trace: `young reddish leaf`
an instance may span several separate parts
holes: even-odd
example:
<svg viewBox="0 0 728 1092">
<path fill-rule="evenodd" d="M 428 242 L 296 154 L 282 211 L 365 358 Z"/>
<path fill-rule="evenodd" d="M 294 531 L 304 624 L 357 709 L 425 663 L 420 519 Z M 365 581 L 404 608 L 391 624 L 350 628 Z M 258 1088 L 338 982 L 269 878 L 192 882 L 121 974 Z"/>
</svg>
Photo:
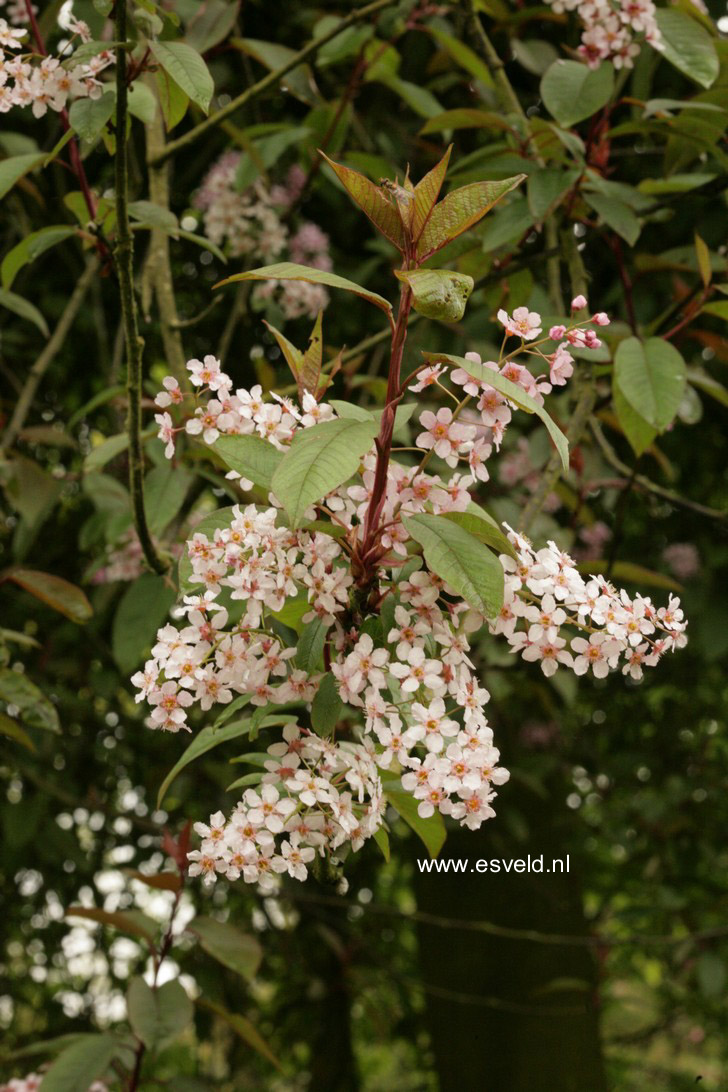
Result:
<svg viewBox="0 0 728 1092">
<path fill-rule="evenodd" d="M 436 204 L 447 170 L 453 145 L 451 143 L 444 155 L 437 165 L 421 179 L 414 189 L 414 208 L 412 229 L 414 242 L 417 242 Z"/>
<path fill-rule="evenodd" d="M 506 194 L 522 183 L 526 177 L 525 173 L 501 181 L 472 183 L 450 193 L 435 207 L 426 223 L 418 244 L 418 259 L 423 261 L 476 223 Z"/>
<path fill-rule="evenodd" d="M 151 875 L 147 875 L 136 870 L 127 869 L 123 870 L 131 877 L 151 888 L 159 890 L 166 890 L 175 892 L 179 891 L 182 884 L 181 876 L 176 872 L 167 871 Z"/>
<path fill-rule="evenodd" d="M 404 248 L 404 230 L 397 207 L 391 203 L 381 189 L 359 172 L 336 163 L 322 152 L 319 152 L 333 170 L 351 197 L 379 231 L 395 245 L 401 252 Z"/>
<path fill-rule="evenodd" d="M 14 582 L 58 612 L 79 624 L 87 622 L 93 614 L 93 610 L 85 594 L 81 589 L 62 578 L 45 572 L 17 568 L 9 570 L 2 577 Z"/>
<path fill-rule="evenodd" d="M 282 353 L 297 384 L 300 397 L 301 391 L 301 387 L 300 378 L 303 356 L 302 352 L 293 345 L 280 331 L 267 321 L 263 320 L 264 324 L 267 328 L 274 336 Z"/>
<path fill-rule="evenodd" d="M 279 331 L 264 319 L 264 323 L 274 336 L 295 379 L 300 401 L 305 390 L 319 400 L 329 385 L 333 374 L 339 370 L 340 364 L 334 363 L 332 373 L 322 376 L 323 343 L 322 334 L 322 314 L 320 310 L 310 337 L 309 345 L 305 352 L 301 352 Z"/>
<path fill-rule="evenodd" d="M 114 912 L 92 907 L 71 906 L 64 912 L 64 916 L 82 917 L 139 937 L 145 940 L 152 946 L 154 945 L 154 934 L 156 930 L 156 923 L 141 912 L 133 910 L 122 912 Z"/>
<path fill-rule="evenodd" d="M 303 355 L 299 383 L 299 391 L 301 398 L 303 390 L 307 391 L 317 399 L 320 397 L 319 390 L 323 357 L 322 318 L 323 311 L 319 311 L 310 339 L 308 347 Z M 325 376 L 322 394 L 328 383 Z"/>
</svg>

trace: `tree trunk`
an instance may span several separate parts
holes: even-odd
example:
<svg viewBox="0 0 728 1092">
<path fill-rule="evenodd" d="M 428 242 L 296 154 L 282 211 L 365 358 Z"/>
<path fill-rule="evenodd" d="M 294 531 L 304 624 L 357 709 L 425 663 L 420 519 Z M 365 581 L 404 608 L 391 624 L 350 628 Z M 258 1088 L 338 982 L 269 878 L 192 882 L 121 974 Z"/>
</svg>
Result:
<svg viewBox="0 0 728 1092">
<path fill-rule="evenodd" d="M 485 933 L 422 924 L 419 929 L 420 960 L 427 991 L 428 1020 L 442 1092 L 606 1092 L 596 1010 L 597 970 L 593 949 L 584 945 L 553 945 L 493 936 Z M 548 870 L 554 858 L 566 859 L 567 830 L 562 820 L 566 789 L 560 777 L 546 800 L 512 783 L 499 793 L 501 815 L 474 833 L 462 828 L 450 831 L 441 857 L 469 861 L 465 874 L 421 873 L 415 863 L 415 887 L 419 911 L 452 919 L 483 920 L 511 928 L 570 935 L 585 935 L 577 862 L 571 852 L 569 874 Z M 543 873 L 472 872 L 477 858 L 523 858 L 544 855 Z M 505 808 L 517 810 L 527 825 L 528 838 L 513 836 L 504 820 Z M 421 844 L 413 853 L 425 855 Z"/>
</svg>

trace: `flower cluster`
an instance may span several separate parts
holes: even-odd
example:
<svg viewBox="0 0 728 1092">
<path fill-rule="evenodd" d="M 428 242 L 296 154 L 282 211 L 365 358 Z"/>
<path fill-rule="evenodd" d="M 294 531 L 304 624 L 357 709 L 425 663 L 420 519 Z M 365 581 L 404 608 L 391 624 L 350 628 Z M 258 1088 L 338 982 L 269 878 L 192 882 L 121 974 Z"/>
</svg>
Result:
<svg viewBox="0 0 728 1092">
<path fill-rule="evenodd" d="M 6 1083 L 0 1084 L 0 1092 L 39 1092 L 43 1079 L 43 1074 L 31 1073 L 22 1078 L 12 1078 Z M 96 1079 L 88 1088 L 88 1092 L 108 1092 L 108 1087 L 105 1082 Z"/>
<path fill-rule="evenodd" d="M 145 571 L 144 561 L 142 548 L 134 528 L 129 528 L 111 547 L 107 548 L 105 562 L 90 574 L 92 584 L 104 584 L 116 582 L 127 582 L 135 580 Z M 178 557 L 181 552 L 180 544 L 173 543 L 169 549 L 173 556 Z"/>
<path fill-rule="evenodd" d="M 210 169 L 195 197 L 194 204 L 202 212 L 205 235 L 217 245 L 224 246 L 231 257 L 247 256 L 255 264 L 286 260 L 328 271 L 332 268 L 328 236 L 313 222 L 303 222 L 292 235 L 283 216 L 299 197 L 305 176 L 297 166 L 291 168 L 285 185 L 278 185 L 268 189 L 260 179 L 241 190 L 235 185 L 242 154 L 228 151 Z M 257 285 L 252 293 L 253 302 L 261 305 L 270 298 L 277 302 L 286 318 L 313 317 L 327 305 L 329 297 L 323 286 L 300 281 L 281 282 L 272 280 Z"/>
<path fill-rule="evenodd" d="M 151 707 L 149 726 L 173 732 L 188 730 L 189 713 L 236 701 L 256 708 L 252 718 L 267 731 L 283 725 L 282 740 L 269 746 L 262 773 L 245 777 L 246 792 L 229 820 L 218 813 L 198 829 L 203 844 L 191 854 L 192 871 L 211 883 L 220 875 L 271 885 L 282 872 L 301 879 L 316 856 L 339 860 L 380 829 L 388 787 L 412 794 L 423 819 L 437 812 L 474 829 L 491 816 L 497 787 L 507 780 L 485 711 L 490 696 L 477 679 L 468 636 L 487 627 L 527 661 L 539 661 L 547 677 L 560 666 L 599 677 L 618 667 L 636 679 L 666 652 L 685 643 L 685 626 L 677 599 L 658 609 L 647 598 L 618 592 L 603 577 L 582 577 L 573 561 L 552 543 L 538 551 L 509 528 L 510 552 L 500 555 L 506 593 L 500 614 L 487 620 L 423 563 L 408 530 L 408 517 L 465 512 L 474 482 L 488 480 L 487 460 L 500 443 L 523 391 L 541 404 L 553 387 L 564 384 L 575 366 L 569 347 L 598 348 L 596 329 L 610 322 L 603 312 L 543 331 L 539 314 L 519 308 L 498 316 L 505 333 L 499 362 L 468 353 L 460 366 L 428 362 L 409 381 L 410 390 L 452 400 L 456 405 L 422 410 L 412 450 L 422 453 L 418 463 L 389 460 L 374 541 L 365 537 L 378 460 L 375 444 L 362 457 L 356 474 L 309 508 L 300 527 L 291 529 L 273 492 L 263 504 L 239 503 L 208 533 L 198 530 L 186 543 L 185 597 L 176 615 L 186 622 L 161 628 L 149 662 L 132 680 Z M 176 432 L 184 431 L 211 444 L 223 433 L 258 436 L 285 452 L 298 432 L 337 417 L 333 407 L 304 392 L 301 405 L 274 395 L 267 402 L 260 388 L 237 389 L 212 355 L 187 363 L 195 395 L 185 395 L 170 376 L 157 397 L 159 430 L 172 457 Z M 361 599 L 356 566 L 365 544 L 374 557 L 376 598 Z M 316 730 L 318 705 L 336 703 L 335 734 L 324 739 Z M 572 301 L 572 317 L 587 306 L 580 295 Z M 536 375 L 517 356 L 547 369 Z M 504 394 L 487 381 L 498 373 Z M 239 479 L 241 490 L 250 491 L 253 483 Z M 171 412 L 187 417 L 175 426 Z M 434 458 L 445 471 L 429 469 Z M 505 353 L 513 336 L 520 344 Z"/>
<path fill-rule="evenodd" d="M 24 29 L 10 26 L 5 19 L 0 19 L 0 112 L 6 113 L 14 106 L 31 106 L 34 117 L 39 118 L 45 115 L 49 109 L 58 112 L 65 109 L 70 99 L 84 97 L 99 98 L 104 88 L 98 77 L 101 71 L 113 62 L 113 52 L 105 50 L 79 63 L 74 60 L 73 41 L 76 37 L 83 41 L 89 41 L 90 33 L 86 23 L 71 19 L 68 26 L 74 37 L 60 56 L 45 56 L 39 59 L 33 54 L 21 53 L 27 33 Z"/>
<path fill-rule="evenodd" d="M 604 678 L 609 672 L 621 666 L 622 673 L 638 680 L 642 678 L 644 666 L 654 666 L 665 653 L 684 646 L 686 625 L 679 600 L 671 595 L 666 607 L 656 608 L 649 597 L 638 595 L 631 599 L 625 590 L 617 591 L 604 576 L 583 577 L 572 559 L 552 542 L 537 552 L 523 536 L 509 530 L 516 557 L 500 556 L 506 574 L 504 602 L 498 618 L 490 624 L 491 633 L 504 635 L 514 653 L 519 653 L 525 661 L 539 662 L 544 674 L 549 678 L 562 664 L 581 676 L 590 670 L 596 678 Z M 569 638 L 561 636 L 566 627 L 578 630 L 580 635 Z"/>
<path fill-rule="evenodd" d="M 194 829 L 201 838 L 200 849 L 189 853 L 191 875 L 201 875 L 207 885 L 221 874 L 227 879 L 258 883 L 263 891 L 272 887 L 276 876 L 284 873 L 304 881 L 315 855 L 335 855 L 346 847 L 356 850 L 381 826 L 384 803 L 378 769 L 369 750 L 358 742 L 332 742 L 289 723 L 283 728 L 281 741 L 270 746 L 259 788 L 248 788 L 227 821 L 221 811 L 212 816 L 209 824 L 196 823 Z"/>
<path fill-rule="evenodd" d="M 657 50 L 663 49 L 661 36 L 656 19 L 656 7 L 652 0 L 547 0 L 555 12 L 576 11 L 584 26 L 579 51 L 590 67 L 597 68 L 603 59 L 611 61 L 615 68 L 631 68 L 640 50 L 639 41 L 644 40 Z"/>
</svg>

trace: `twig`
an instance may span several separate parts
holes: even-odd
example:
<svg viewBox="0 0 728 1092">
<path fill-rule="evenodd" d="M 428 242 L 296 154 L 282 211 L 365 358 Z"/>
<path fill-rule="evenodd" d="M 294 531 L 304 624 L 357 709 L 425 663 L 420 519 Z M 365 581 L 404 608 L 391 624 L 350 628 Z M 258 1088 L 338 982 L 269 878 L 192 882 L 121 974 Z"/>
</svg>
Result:
<svg viewBox="0 0 728 1092">
<path fill-rule="evenodd" d="M 655 495 L 677 507 L 684 508 L 710 519 L 724 520 L 728 519 L 728 513 L 705 506 L 690 500 L 670 490 L 658 485 L 645 476 L 637 474 L 634 479 L 635 486 Z M 620 459 L 605 436 L 598 422 L 594 419 L 590 422 L 592 431 L 606 461 L 623 476 L 629 479 L 632 475 L 632 469 Z"/>
<path fill-rule="evenodd" d="M 77 178 L 86 204 L 90 219 L 95 220 L 97 208 L 96 200 L 91 190 L 80 155 L 77 138 L 73 135 L 69 144 L 69 152 L 73 171 Z M 32 35 L 39 53 L 44 57 L 48 56 L 46 46 L 37 21 L 32 0 L 25 0 L 25 4 Z M 68 111 L 64 108 L 59 115 L 63 128 L 66 132 L 71 128 Z M 98 250 L 101 255 L 108 256 L 108 252 L 104 243 L 100 239 L 98 243 Z"/>
<path fill-rule="evenodd" d="M 728 936 L 728 924 L 692 933 L 674 934 L 632 934 L 612 937 L 592 934 L 559 934 L 545 933 L 532 929 L 522 929 L 501 925 L 487 920 L 452 918 L 423 911 L 404 911 L 397 907 L 370 903 L 362 908 L 365 913 L 395 917 L 446 930 L 479 932 L 504 939 L 547 946 L 572 946 L 585 947 L 660 946 L 683 945 L 686 941 L 703 942 Z M 293 902 L 307 902 L 325 905 L 346 907 L 350 905 L 349 901 L 337 897 L 287 891 L 285 896 Z"/>
<path fill-rule="evenodd" d="M 115 5 L 116 40 L 120 43 L 116 49 L 116 132 L 115 197 L 117 228 L 115 254 L 127 351 L 127 385 L 128 407 L 127 428 L 129 440 L 129 481 L 134 524 L 145 559 L 153 571 L 163 574 L 169 567 L 158 554 L 148 527 L 144 504 L 144 464 L 141 439 L 141 416 L 143 339 L 139 335 L 136 303 L 133 280 L 133 240 L 129 222 L 128 205 L 128 158 L 126 61 L 127 14 L 125 1 Z"/>
<path fill-rule="evenodd" d="M 579 442 L 585 430 L 596 403 L 596 390 L 594 378 L 587 366 L 587 371 L 582 367 L 577 369 L 575 384 L 578 392 L 576 404 L 571 415 L 566 432 L 566 437 L 570 447 Z M 543 473 L 537 489 L 528 501 L 520 521 L 522 531 L 527 532 L 535 518 L 541 510 L 546 499 L 559 480 L 562 470 L 561 458 L 558 452 L 554 449 Z M 572 232 L 567 229 L 562 234 L 569 267 L 572 293 L 586 295 L 587 287 L 586 274 L 576 240 Z"/>
<path fill-rule="evenodd" d="M 62 347 L 74 320 L 95 277 L 98 269 L 98 259 L 94 256 L 88 260 L 85 270 L 78 281 L 52 334 L 43 350 L 31 368 L 15 406 L 10 422 L 0 442 L 0 451 L 10 448 L 22 430 L 39 386 L 48 368 Z"/>
<path fill-rule="evenodd" d="M 151 161 L 151 165 L 158 166 L 182 149 L 187 147 L 214 127 L 220 124 L 242 107 L 271 87 L 276 85 L 282 77 L 295 68 L 348 27 L 393 4 L 397 0 L 374 0 L 374 2 L 357 9 L 341 20 L 332 30 L 310 42 L 291 57 L 288 62 L 265 76 L 206 119 L 177 139 L 168 143 L 164 149 Z"/>
</svg>

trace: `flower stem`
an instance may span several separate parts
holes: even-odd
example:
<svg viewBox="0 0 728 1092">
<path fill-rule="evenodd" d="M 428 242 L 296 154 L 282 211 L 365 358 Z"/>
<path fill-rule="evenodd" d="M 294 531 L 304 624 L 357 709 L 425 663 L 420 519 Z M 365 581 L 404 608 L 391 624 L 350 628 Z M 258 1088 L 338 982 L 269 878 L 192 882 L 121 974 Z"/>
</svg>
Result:
<svg viewBox="0 0 728 1092">
<path fill-rule="evenodd" d="M 401 397 L 400 384 L 402 357 L 407 334 L 407 324 L 413 300 L 411 287 L 403 282 L 400 287 L 400 296 L 396 322 L 392 334 L 391 352 L 386 400 L 379 434 L 376 440 L 377 458 L 373 488 L 365 520 L 362 548 L 362 556 L 366 555 L 377 533 L 378 524 L 386 496 L 387 474 L 390 456 L 397 403 Z M 371 579 L 371 574 L 366 566 L 362 576 L 365 583 Z"/>
</svg>

